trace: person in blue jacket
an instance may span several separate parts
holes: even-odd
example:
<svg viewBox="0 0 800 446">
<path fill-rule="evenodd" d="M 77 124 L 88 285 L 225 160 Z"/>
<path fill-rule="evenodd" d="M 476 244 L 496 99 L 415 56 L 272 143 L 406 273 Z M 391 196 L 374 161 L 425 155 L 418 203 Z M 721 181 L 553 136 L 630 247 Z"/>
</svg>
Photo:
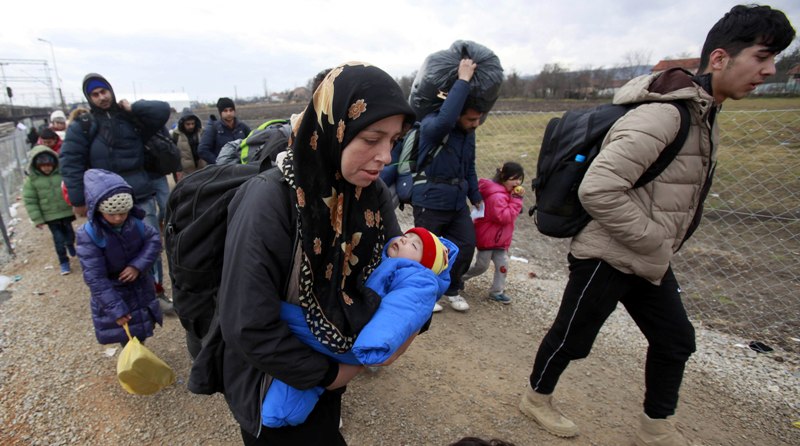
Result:
<svg viewBox="0 0 800 446">
<path fill-rule="evenodd" d="M 124 99 L 117 101 L 113 88 L 106 78 L 96 73 L 89 73 L 83 79 L 83 91 L 90 105 L 90 114 L 81 116 L 69 125 L 60 153 L 61 169 L 64 182 L 74 213 L 79 216 L 86 216 L 86 202 L 84 194 L 84 173 L 91 168 L 103 169 L 119 174 L 133 189 L 134 203 L 145 212 L 145 223 L 159 229 L 159 222 L 155 195 L 156 191 L 152 173 L 144 169 L 144 142 L 157 132 L 163 131 L 171 113 L 169 103 L 162 101 L 139 100 L 132 104 Z M 160 285 L 163 281 L 160 256 L 153 272 L 154 281 Z M 163 295 L 160 303 L 163 310 L 171 310 L 173 304 Z"/>
<path fill-rule="evenodd" d="M 201 138 L 201 140 L 197 150 L 198 156 L 204 160 L 209 164 L 215 164 L 218 156 L 223 146 L 229 142 L 239 139 L 244 139 L 250 134 L 251 130 L 248 125 L 236 118 L 235 104 L 233 100 L 226 97 L 219 98 L 216 105 L 220 115 L 220 119 L 207 123 L 207 127 Z"/>
<path fill-rule="evenodd" d="M 463 276 L 469 267 L 473 257 L 476 241 L 474 229 L 467 200 L 477 207 L 482 206 L 482 198 L 478 189 L 478 180 L 475 167 L 475 130 L 481 123 L 482 113 L 473 106 L 469 99 L 469 83 L 478 65 L 470 59 L 462 59 L 458 68 L 458 78 L 450 89 L 445 100 L 438 110 L 423 117 L 420 126 L 419 159 L 422 160 L 447 137 L 445 145 L 424 170 L 426 181 L 422 184 L 415 183 L 412 193 L 412 202 L 415 227 L 423 227 L 454 242 L 459 247 L 459 255 L 451 269 L 449 289 L 444 293 L 453 310 L 468 311 L 469 305 L 459 293 L 463 286 Z M 442 307 L 437 304 L 432 311 L 441 311 Z"/>
<path fill-rule="evenodd" d="M 156 207 L 151 177 L 144 167 L 144 141 L 164 127 L 171 113 L 168 102 L 140 100 L 131 104 L 125 99 L 118 101 L 110 84 L 102 75 L 90 73 L 84 77 L 83 91 L 90 105 L 90 114 L 73 121 L 68 128 L 60 153 L 61 169 L 63 177 L 74 212 L 79 216 L 86 216 L 86 202 L 84 194 L 84 173 L 91 168 L 105 169 L 119 174 L 132 189 L 135 204 L 144 209 L 148 217 L 152 216 L 152 222 L 156 226 Z"/>
<path fill-rule="evenodd" d="M 124 345 L 129 340 L 122 325 L 127 323 L 132 335 L 142 341 L 153 335 L 154 323 L 162 324 L 162 315 L 155 293 L 153 278 L 150 271 L 161 250 L 161 238 L 157 229 L 142 222 L 145 211 L 134 205 L 133 190 L 118 174 L 101 169 L 91 169 L 86 172 L 84 181 L 87 206 L 87 222 L 77 230 L 77 254 L 82 267 L 84 280 L 90 290 L 92 318 L 98 343 L 105 344 L 118 342 Z"/>
<path fill-rule="evenodd" d="M 381 302 L 375 314 L 358 335 L 352 349 L 345 353 L 335 354 L 322 345 L 313 335 L 307 323 L 301 306 L 282 302 L 281 316 L 294 334 L 317 351 L 328 355 L 340 362 L 350 364 L 381 365 L 398 352 L 402 353 L 429 320 L 432 307 L 449 286 L 450 267 L 458 252 L 458 248 L 447 239 L 441 239 L 424 228 L 415 227 L 410 229 L 402 236 L 394 237 L 384 247 L 381 261 L 364 285 L 381 295 Z M 273 379 L 263 403 L 262 412 L 262 425 L 273 428 L 301 424 L 306 420 L 324 389 L 319 386 L 303 390 L 297 389 L 277 379 Z"/>
</svg>

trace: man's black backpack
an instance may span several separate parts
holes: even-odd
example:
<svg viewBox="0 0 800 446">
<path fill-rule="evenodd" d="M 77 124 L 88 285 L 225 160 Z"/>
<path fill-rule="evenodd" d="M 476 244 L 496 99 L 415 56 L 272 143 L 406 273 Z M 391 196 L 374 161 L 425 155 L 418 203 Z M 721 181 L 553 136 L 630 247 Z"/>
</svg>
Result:
<svg viewBox="0 0 800 446">
<path fill-rule="evenodd" d="M 147 137 L 148 132 L 145 127 L 137 117 L 131 113 L 128 114 L 136 130 L 143 142 L 144 150 L 144 169 L 149 172 L 161 175 L 168 175 L 177 172 L 181 170 L 181 158 L 180 151 L 175 141 L 169 137 L 165 129 L 160 129 L 151 135 Z M 90 142 L 96 136 L 97 130 L 96 125 L 93 127 L 93 118 L 91 113 L 84 113 L 78 117 L 79 122 L 82 130 Z"/>
<path fill-rule="evenodd" d="M 397 162 L 397 179 L 395 184 L 396 192 L 401 208 L 405 204 L 410 204 L 414 185 L 424 184 L 427 180 L 424 170 L 433 160 L 438 154 L 446 143 L 449 135 L 445 136 L 443 143 L 429 151 L 424 160 L 418 160 L 419 156 L 420 122 L 416 122 L 406 134 L 403 139 L 397 142 L 393 150 L 398 151 Z"/>
<path fill-rule="evenodd" d="M 599 152 L 606 134 L 616 121 L 639 104 L 621 105 L 606 104 L 589 109 L 568 111 L 562 117 L 552 118 L 546 127 L 537 163 L 536 176 L 531 182 L 537 203 L 529 209 L 529 215 L 535 215 L 535 223 L 540 232 L 551 237 L 564 238 L 574 236 L 588 224 L 591 218 L 579 202 L 578 189 L 589 166 Z M 682 148 L 689 132 L 690 118 L 686 104 L 678 101 L 671 103 L 680 111 L 681 121 L 680 128 L 675 140 L 664 149 L 658 158 L 642 175 L 633 186 L 637 188 L 645 185 L 661 174 Z"/>
<path fill-rule="evenodd" d="M 146 171 L 162 175 L 168 175 L 177 172 L 181 170 L 181 160 L 180 151 L 173 139 L 168 136 L 161 131 L 160 130 L 144 141 L 144 167 Z"/>
<path fill-rule="evenodd" d="M 259 164 L 227 164 L 207 166 L 186 176 L 176 184 L 169 196 L 166 211 L 165 244 L 172 287 L 174 307 L 184 328 L 198 338 L 202 338 L 208 331 L 216 307 L 217 293 L 221 279 L 225 241 L 227 229 L 228 205 L 240 185 L 261 172 L 262 168 Z M 280 169 L 270 169 L 264 175 L 280 174 Z M 272 164 L 267 160 L 262 166 L 270 168 Z"/>
</svg>

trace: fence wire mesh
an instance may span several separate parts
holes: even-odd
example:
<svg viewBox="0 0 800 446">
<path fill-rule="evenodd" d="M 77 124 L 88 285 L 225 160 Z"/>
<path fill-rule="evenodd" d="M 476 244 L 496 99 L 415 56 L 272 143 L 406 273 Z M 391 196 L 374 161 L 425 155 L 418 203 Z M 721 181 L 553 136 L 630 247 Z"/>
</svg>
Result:
<svg viewBox="0 0 800 446">
<path fill-rule="evenodd" d="M 725 111 L 719 115 L 720 137 L 717 168 L 714 183 L 705 205 L 704 217 L 699 229 L 674 259 L 673 267 L 682 286 L 685 305 L 691 318 L 713 328 L 750 340 L 757 340 L 779 346 L 789 351 L 800 352 L 800 248 L 800 110 L 772 110 L 768 111 Z M 534 175 L 541 139 L 548 120 L 562 112 L 494 112 L 477 131 L 477 165 L 479 177 L 491 178 L 504 161 L 517 161 L 525 168 L 528 191 L 525 197 L 526 209 L 535 203 L 529 185 Z M 552 239 L 539 234 L 526 211 L 518 221 L 511 253 L 530 257 L 555 256 L 566 267 L 567 240 Z"/>
<path fill-rule="evenodd" d="M 719 115 L 720 143 L 715 181 L 706 203 L 703 221 L 699 229 L 674 259 L 673 266 L 684 291 L 684 301 L 691 318 L 709 327 L 734 334 L 748 340 L 758 340 L 800 353 L 800 294 L 800 188 L 800 109 L 761 111 L 725 111 Z M 547 122 L 562 112 L 499 112 L 493 112 L 478 132 L 478 176 L 488 178 L 506 161 L 517 161 L 526 169 L 526 188 L 534 176 L 540 141 Z M 19 195 L 28 146 L 21 131 L 0 139 L 0 153 L 2 216 L 6 223 L 10 217 L 8 208 Z M 512 254 L 566 264 L 568 240 L 553 239 L 539 234 L 527 212 L 518 218 Z M 525 197 L 526 210 L 535 203 L 529 189 Z"/>
</svg>

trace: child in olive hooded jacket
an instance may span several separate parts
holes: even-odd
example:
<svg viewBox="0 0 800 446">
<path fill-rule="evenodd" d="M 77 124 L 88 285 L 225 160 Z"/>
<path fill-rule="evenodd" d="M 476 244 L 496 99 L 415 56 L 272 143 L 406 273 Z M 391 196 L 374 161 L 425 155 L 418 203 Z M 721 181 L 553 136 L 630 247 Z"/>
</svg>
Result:
<svg viewBox="0 0 800 446">
<path fill-rule="evenodd" d="M 72 223 L 75 219 L 70 205 L 64 200 L 61 189 L 62 177 L 59 167 L 59 159 L 55 151 L 44 145 L 37 145 L 31 150 L 28 170 L 29 174 L 26 178 L 23 185 L 23 202 L 30 218 L 37 228 L 47 225 L 51 232 L 62 275 L 70 274 L 71 270 L 68 255 L 75 257 L 75 233 L 72 227 Z"/>
</svg>

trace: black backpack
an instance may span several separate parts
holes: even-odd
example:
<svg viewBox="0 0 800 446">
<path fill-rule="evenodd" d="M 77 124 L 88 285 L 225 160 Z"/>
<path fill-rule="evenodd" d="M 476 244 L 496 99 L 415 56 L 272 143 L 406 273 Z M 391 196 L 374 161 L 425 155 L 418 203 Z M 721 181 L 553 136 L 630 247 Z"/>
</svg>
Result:
<svg viewBox="0 0 800 446">
<path fill-rule="evenodd" d="M 531 181 L 537 204 L 529 209 L 529 215 L 535 215 L 536 228 L 543 234 L 558 238 L 573 237 L 592 220 L 579 201 L 578 188 L 589 166 L 599 152 L 606 134 L 617 120 L 639 104 L 618 105 L 605 104 L 589 109 L 567 111 L 563 116 L 551 119 L 546 127 L 536 167 L 536 177 Z M 686 104 L 680 101 L 670 102 L 678 109 L 681 119 L 680 129 L 674 141 L 665 148 L 657 159 L 634 184 L 634 188 L 641 187 L 656 178 L 675 158 L 685 143 L 690 128 L 690 116 Z"/>
<path fill-rule="evenodd" d="M 424 184 L 427 180 L 424 170 L 433 160 L 438 154 L 444 146 L 449 138 L 449 133 L 444 139 L 440 145 L 434 148 L 427 153 L 425 159 L 419 160 L 420 123 L 416 122 L 406 134 L 402 140 L 397 141 L 393 149 L 397 154 L 397 179 L 395 184 L 396 192 L 400 205 L 401 211 L 404 204 L 410 204 L 414 185 Z"/>
<path fill-rule="evenodd" d="M 241 149 L 240 162 L 243 164 L 253 163 L 257 164 L 268 158 L 274 165 L 277 155 L 287 149 L 291 131 L 291 125 L 288 120 L 280 119 L 276 119 L 267 122 L 252 132 L 241 144 Z"/>
<path fill-rule="evenodd" d="M 228 213 L 228 205 L 240 185 L 256 175 L 280 175 L 280 169 L 273 168 L 268 161 L 262 164 L 237 164 L 209 165 L 188 175 L 176 184 L 168 199 L 166 213 L 165 242 L 170 278 L 172 285 L 174 307 L 184 328 L 201 339 L 208 331 L 216 307 L 217 293 L 221 279 Z M 262 172 L 262 165 L 268 170 Z"/>
<path fill-rule="evenodd" d="M 142 140 L 144 148 L 144 169 L 149 172 L 161 175 L 168 175 L 177 172 L 181 170 L 181 154 L 175 140 L 169 136 L 165 129 L 160 129 L 151 135 L 146 134 L 148 133 L 145 127 L 137 117 L 131 113 L 127 113 L 131 120 L 137 133 Z M 78 117 L 81 129 L 91 143 L 98 131 L 97 126 L 93 124 L 93 118 L 91 113 L 84 113 Z"/>
<path fill-rule="evenodd" d="M 180 171 L 182 166 L 180 151 L 173 139 L 166 135 L 161 129 L 147 139 L 143 141 L 145 150 L 144 159 L 144 169 L 149 172 L 161 175 L 168 175 Z"/>
<path fill-rule="evenodd" d="M 257 164 L 267 158 L 274 164 L 279 153 L 287 150 L 291 131 L 291 125 L 289 120 L 281 119 L 273 119 L 262 124 L 251 132 L 246 138 L 234 140 L 227 143 L 221 148 L 216 160 L 216 164 L 231 164 L 235 163 L 244 164 L 252 163 Z"/>
</svg>

